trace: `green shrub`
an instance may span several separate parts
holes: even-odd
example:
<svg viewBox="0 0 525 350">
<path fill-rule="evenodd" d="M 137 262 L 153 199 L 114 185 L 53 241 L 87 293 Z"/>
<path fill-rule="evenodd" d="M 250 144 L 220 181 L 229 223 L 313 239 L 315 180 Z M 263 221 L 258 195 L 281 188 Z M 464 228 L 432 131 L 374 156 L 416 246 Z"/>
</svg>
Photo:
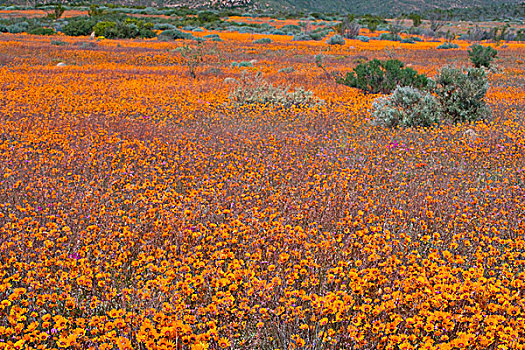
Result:
<svg viewBox="0 0 525 350">
<path fill-rule="evenodd" d="M 291 67 L 287 67 L 279 69 L 278 73 L 283 73 L 288 74 L 294 72 L 295 70 L 294 68 L 290 66 Z"/>
<path fill-rule="evenodd" d="M 343 45 L 345 44 L 345 40 L 343 36 L 338 34 L 336 34 L 328 39 L 326 42 L 327 44 L 332 45 Z"/>
<path fill-rule="evenodd" d="M 235 90 L 230 94 L 230 98 L 236 105 L 263 104 L 278 105 L 286 108 L 295 105 L 312 106 L 323 102 L 319 99 L 313 96 L 313 92 L 298 88 L 291 92 L 289 87 L 285 88 L 275 86 L 262 78 L 261 72 L 258 72 L 254 77 L 243 74 Z"/>
<path fill-rule="evenodd" d="M 56 34 L 55 30 L 51 28 L 37 27 L 28 31 L 28 34 L 37 35 L 52 35 Z"/>
<path fill-rule="evenodd" d="M 0 24 L 0 33 L 4 33 L 8 32 L 7 26 L 6 26 L 2 24 Z"/>
<path fill-rule="evenodd" d="M 249 61 L 241 61 L 239 62 L 232 62 L 231 65 L 233 67 L 241 67 L 239 68 L 253 67 L 253 63 Z"/>
<path fill-rule="evenodd" d="M 393 41 L 400 41 L 402 40 L 400 36 L 398 34 L 386 33 L 382 33 L 379 37 L 378 39 L 380 40 Z"/>
<path fill-rule="evenodd" d="M 150 29 L 154 28 L 152 23 L 145 23 L 141 20 L 135 19 L 127 19 L 123 22 L 101 21 L 96 24 L 93 29 L 96 36 L 103 36 L 107 38 L 113 39 L 118 38 L 151 38 L 155 36 L 155 33 Z"/>
<path fill-rule="evenodd" d="M 261 39 L 257 39 L 252 42 L 255 44 L 269 44 L 273 42 L 273 40 L 269 38 L 259 38 Z"/>
<path fill-rule="evenodd" d="M 439 123 L 441 116 L 441 107 L 439 102 L 432 94 L 410 87 L 400 87 L 398 86 L 390 96 L 376 99 L 373 105 L 374 110 L 372 114 L 374 124 L 391 128 L 400 126 L 407 127 L 421 126 L 426 127 Z"/>
<path fill-rule="evenodd" d="M 446 66 L 442 68 L 436 79 L 436 87 L 435 92 L 441 104 L 444 115 L 444 121 L 448 123 L 469 122 L 486 119 L 490 114 L 490 108 L 485 104 L 484 98 L 489 86 L 484 70 L 479 68 L 470 68 L 465 71 L 463 69 Z"/>
<path fill-rule="evenodd" d="M 411 44 L 415 43 L 415 40 L 413 38 L 409 37 L 403 39 L 402 38 L 401 43 L 407 43 Z"/>
<path fill-rule="evenodd" d="M 116 27 L 117 23 L 116 22 L 106 21 L 102 21 L 97 23 L 96 24 L 93 28 L 96 37 L 97 36 L 105 36 L 105 33 L 112 29 Z"/>
<path fill-rule="evenodd" d="M 26 32 L 28 31 L 28 27 L 29 27 L 27 22 L 21 22 L 10 25 L 9 24 L 6 28 L 9 33 L 16 34 Z"/>
<path fill-rule="evenodd" d="M 422 19 L 421 15 L 413 13 L 408 16 L 409 20 L 410 18 L 413 22 L 413 27 L 419 27 L 422 23 Z"/>
<path fill-rule="evenodd" d="M 63 33 L 69 36 L 87 36 L 91 34 L 96 23 L 93 19 L 84 18 L 86 19 L 81 19 L 73 20 L 63 27 Z"/>
<path fill-rule="evenodd" d="M 51 40 L 50 44 L 56 46 L 67 46 L 68 44 L 69 43 L 59 40 Z"/>
<path fill-rule="evenodd" d="M 204 41 L 205 40 L 216 41 L 222 41 L 222 40 L 218 34 L 209 34 L 211 35 L 207 35 L 203 36 Z"/>
<path fill-rule="evenodd" d="M 294 34 L 292 41 L 308 41 L 313 39 L 308 34 L 304 33 L 303 33 L 299 33 L 295 35 Z"/>
<path fill-rule="evenodd" d="M 164 40 L 177 40 L 181 39 L 190 40 L 195 40 L 195 38 L 192 34 L 180 31 L 181 30 L 175 29 L 169 29 L 171 30 L 166 30 L 161 33 L 160 32 L 159 39 Z"/>
<path fill-rule="evenodd" d="M 497 55 L 497 50 L 489 46 L 483 46 L 479 44 L 476 44 L 469 47 L 468 54 L 471 61 L 476 68 L 485 67 L 489 67 L 492 61 Z"/>
<path fill-rule="evenodd" d="M 345 77 L 337 80 L 338 83 L 357 88 L 370 93 L 389 93 L 394 90 L 397 86 L 411 86 L 419 88 L 427 87 L 428 79 L 425 75 L 419 74 L 411 68 L 405 68 L 403 62 L 394 59 L 383 61 L 375 59 L 367 62 L 361 63 L 354 68 L 352 72 L 347 73 Z"/>
<path fill-rule="evenodd" d="M 360 35 L 359 35 L 354 38 L 363 42 L 369 42 L 370 40 L 370 38 L 366 36 Z"/>
<path fill-rule="evenodd" d="M 438 49 L 454 49 L 459 48 L 459 45 L 450 42 L 446 42 L 436 47 Z"/>
</svg>

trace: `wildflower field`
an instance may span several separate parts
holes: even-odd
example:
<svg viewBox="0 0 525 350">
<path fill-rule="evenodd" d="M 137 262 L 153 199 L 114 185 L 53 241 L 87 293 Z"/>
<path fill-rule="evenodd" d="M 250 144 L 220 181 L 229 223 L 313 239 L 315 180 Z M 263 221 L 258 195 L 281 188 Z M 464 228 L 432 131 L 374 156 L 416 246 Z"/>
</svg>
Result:
<svg viewBox="0 0 525 350">
<path fill-rule="evenodd" d="M 346 44 L 329 46 L 324 42 L 293 42 L 289 36 L 269 36 L 274 42 L 254 44 L 262 35 L 220 32 L 221 42 L 204 42 L 195 63 L 175 49 L 188 41 L 128 40 L 94 40 L 61 36 L 58 43 L 47 37 L 22 34 L 0 34 L 0 349 L 525 349 L 525 43 L 510 43 L 498 49 L 497 68 L 487 74 L 491 85 L 486 99 L 493 112 L 488 122 L 419 128 L 384 129 L 371 124 L 370 109 L 377 96 L 338 84 L 326 72 L 346 73 L 361 60 L 394 57 L 432 77 L 444 64 L 468 65 L 467 42 L 457 41 L 459 49 L 437 50 L 438 42 L 401 43 L 397 42 L 346 40 Z M 309 89 L 318 102 L 310 105 L 238 104 L 229 97 L 242 77 L 254 77 L 256 72 L 275 86 Z M 318 55 L 323 54 L 323 68 L 315 64 Z M 232 62 L 249 62 L 245 67 Z"/>
</svg>

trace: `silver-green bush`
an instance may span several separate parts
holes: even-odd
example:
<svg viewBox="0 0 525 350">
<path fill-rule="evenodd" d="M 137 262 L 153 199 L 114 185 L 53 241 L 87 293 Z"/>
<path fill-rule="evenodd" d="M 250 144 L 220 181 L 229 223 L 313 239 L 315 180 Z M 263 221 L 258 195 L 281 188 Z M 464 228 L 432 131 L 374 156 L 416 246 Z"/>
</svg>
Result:
<svg viewBox="0 0 525 350">
<path fill-rule="evenodd" d="M 343 45 L 345 44 L 345 40 L 343 36 L 338 34 L 334 35 L 327 40 L 326 43 L 330 45 Z"/>
<path fill-rule="evenodd" d="M 404 126 L 408 127 L 419 126 L 430 126 L 439 123 L 442 111 L 439 101 L 431 94 L 427 92 L 423 92 L 413 87 L 402 87 L 398 86 L 390 96 L 376 99 L 373 105 L 374 111 L 372 115 L 374 124 L 392 128 L 393 127 Z"/>
<path fill-rule="evenodd" d="M 255 76 L 250 76 L 244 73 L 240 78 L 236 88 L 232 92 L 229 97 L 236 105 L 263 104 L 277 105 L 285 107 L 289 107 L 293 105 L 301 105 L 312 106 L 323 102 L 314 96 L 312 92 L 299 87 L 291 92 L 289 87 L 284 88 L 275 86 L 264 79 L 259 71 Z"/>
<path fill-rule="evenodd" d="M 490 109 L 485 102 L 484 98 L 489 86 L 483 69 L 475 68 L 464 69 L 446 66 L 442 68 L 433 82 L 432 79 L 427 87 L 428 91 L 424 92 L 412 87 L 402 87 L 398 86 L 390 96 L 379 98 L 374 102 L 372 115 L 374 124 L 389 127 L 430 126 L 434 124 L 452 124 L 466 122 L 473 122 L 486 119 L 490 116 Z"/>
</svg>

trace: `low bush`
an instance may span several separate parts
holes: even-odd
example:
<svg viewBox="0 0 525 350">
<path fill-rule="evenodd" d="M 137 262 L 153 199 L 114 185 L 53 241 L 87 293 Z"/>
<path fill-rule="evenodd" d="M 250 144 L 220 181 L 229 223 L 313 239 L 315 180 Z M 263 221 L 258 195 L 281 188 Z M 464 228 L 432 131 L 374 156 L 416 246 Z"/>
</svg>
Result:
<svg viewBox="0 0 525 350">
<path fill-rule="evenodd" d="M 490 116 L 490 110 L 484 100 L 489 85 L 483 69 L 477 68 L 470 68 L 466 70 L 448 66 L 442 68 L 436 77 L 429 92 L 424 92 L 412 87 L 397 87 L 390 96 L 377 99 L 373 105 L 374 110 L 372 114 L 374 124 L 388 127 L 409 126 L 407 127 L 421 126 L 425 127 L 440 123 L 451 124 L 466 122 L 474 122 L 486 119 Z"/>
<path fill-rule="evenodd" d="M 485 67 L 489 68 L 492 61 L 497 55 L 497 50 L 489 46 L 483 46 L 479 44 L 476 44 L 469 47 L 468 54 L 472 63 L 476 68 Z"/>
<path fill-rule="evenodd" d="M 87 18 L 83 19 L 78 19 L 71 21 L 62 28 L 63 33 L 69 36 L 87 36 L 91 34 L 96 23 L 94 19 Z"/>
<path fill-rule="evenodd" d="M 288 74 L 293 72 L 296 70 L 292 67 L 287 67 L 279 69 L 278 73 L 283 73 Z"/>
<path fill-rule="evenodd" d="M 52 35 L 56 34 L 55 30 L 51 28 L 37 27 L 28 31 L 28 34 L 37 35 Z"/>
<path fill-rule="evenodd" d="M 213 41 L 222 41 L 222 40 L 218 34 L 209 34 L 211 35 L 207 35 L 203 36 L 203 39 Z"/>
<path fill-rule="evenodd" d="M 483 69 L 477 68 L 469 68 L 466 70 L 447 66 L 442 68 L 436 78 L 436 87 L 434 92 L 436 93 L 443 109 L 443 120 L 448 123 L 471 122 L 486 119 L 490 114 L 490 110 L 484 100 L 489 84 Z"/>
<path fill-rule="evenodd" d="M 311 106 L 321 103 L 322 101 L 314 96 L 313 92 L 298 88 L 291 92 L 289 87 L 285 88 L 275 86 L 264 79 L 259 71 L 254 77 L 243 74 L 238 83 L 236 89 L 230 94 L 230 98 L 236 105 L 265 104 L 278 105 L 287 108 L 294 105 Z"/>
<path fill-rule="evenodd" d="M 10 25 L 9 25 L 6 27 L 7 31 L 8 32 L 12 34 L 17 34 L 25 32 L 27 32 L 29 26 L 27 22 L 20 22 Z"/>
<path fill-rule="evenodd" d="M 261 39 L 257 39 L 252 42 L 255 44 L 268 44 L 273 42 L 273 40 L 269 38 L 259 38 Z"/>
<path fill-rule="evenodd" d="M 166 23 L 157 23 L 155 24 L 153 29 L 158 30 L 167 30 L 176 29 L 176 26 L 172 25 L 174 24 Z"/>
<path fill-rule="evenodd" d="M 245 68 L 249 67 L 253 67 L 253 63 L 249 61 L 241 61 L 239 62 L 232 62 L 231 65 L 233 67 Z"/>
<path fill-rule="evenodd" d="M 394 41 L 400 41 L 403 39 L 398 34 L 386 33 L 382 33 L 378 38 L 379 40 Z"/>
<path fill-rule="evenodd" d="M 327 44 L 332 45 L 343 45 L 345 44 L 345 40 L 343 36 L 338 34 L 335 35 L 330 37 L 326 42 Z"/>
<path fill-rule="evenodd" d="M 171 30 L 166 30 L 162 32 L 158 36 L 160 40 L 178 40 L 182 39 L 187 40 L 194 40 L 196 39 L 193 35 L 189 33 L 183 32 L 177 29 L 169 29 Z"/>
<path fill-rule="evenodd" d="M 69 43 L 59 40 L 51 40 L 50 44 L 56 46 L 67 46 L 68 44 Z"/>
<path fill-rule="evenodd" d="M 389 93 L 394 90 L 397 86 L 411 86 L 419 88 L 425 88 L 428 83 L 428 79 L 424 74 L 419 74 L 411 68 L 404 67 L 403 62 L 395 59 L 382 61 L 375 59 L 370 61 L 358 64 L 351 72 L 347 73 L 345 77 L 337 80 L 338 83 L 357 88 L 369 93 Z"/>
<path fill-rule="evenodd" d="M 292 41 L 308 41 L 313 39 L 308 35 L 309 34 L 304 33 L 301 33 L 294 35 Z"/>
<path fill-rule="evenodd" d="M 370 40 L 370 38 L 366 36 L 360 35 L 359 35 L 354 38 L 363 42 L 369 42 Z"/>
<path fill-rule="evenodd" d="M 450 42 L 446 42 L 436 47 L 438 49 L 454 49 L 459 48 L 459 45 Z"/>
<path fill-rule="evenodd" d="M 430 126 L 439 123 L 441 116 L 441 106 L 436 97 L 429 93 L 410 87 L 400 87 L 398 86 L 390 96 L 376 99 L 373 105 L 374 110 L 372 114 L 374 124 L 391 128 L 401 126 L 407 127 L 422 126 Z"/>
</svg>

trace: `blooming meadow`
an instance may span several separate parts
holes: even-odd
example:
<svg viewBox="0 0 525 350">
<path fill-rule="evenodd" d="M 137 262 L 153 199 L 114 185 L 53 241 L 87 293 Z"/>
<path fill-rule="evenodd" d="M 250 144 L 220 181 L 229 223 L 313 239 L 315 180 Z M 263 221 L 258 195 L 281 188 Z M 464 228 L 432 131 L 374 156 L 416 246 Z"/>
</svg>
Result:
<svg viewBox="0 0 525 350">
<path fill-rule="evenodd" d="M 0 349 L 517 349 L 525 349 L 525 112 L 524 43 L 511 43 L 498 51 L 497 69 L 488 74 L 491 87 L 486 98 L 494 116 L 484 123 L 386 130 L 371 124 L 370 109 L 376 96 L 335 83 L 326 71 L 344 74 L 363 59 L 396 57 L 430 77 L 444 64 L 468 65 L 467 43 L 458 41 L 458 50 L 436 50 L 437 42 L 400 43 L 396 42 L 347 40 L 345 45 L 330 46 L 323 42 L 293 42 L 289 36 L 270 36 L 272 43 L 254 44 L 263 35 L 220 32 L 221 42 L 205 42 L 193 78 L 188 71 L 188 59 L 175 49 L 185 43 L 150 40 L 102 40 L 62 37 L 58 46 L 47 37 L 19 34 L 0 34 Z M 314 105 L 236 104 L 229 97 L 242 75 L 258 73 L 274 85 L 311 90 L 319 102 Z M 323 67 L 315 65 L 315 55 L 324 56 Z M 238 61 L 250 61 L 252 66 L 231 65 Z"/>
</svg>

